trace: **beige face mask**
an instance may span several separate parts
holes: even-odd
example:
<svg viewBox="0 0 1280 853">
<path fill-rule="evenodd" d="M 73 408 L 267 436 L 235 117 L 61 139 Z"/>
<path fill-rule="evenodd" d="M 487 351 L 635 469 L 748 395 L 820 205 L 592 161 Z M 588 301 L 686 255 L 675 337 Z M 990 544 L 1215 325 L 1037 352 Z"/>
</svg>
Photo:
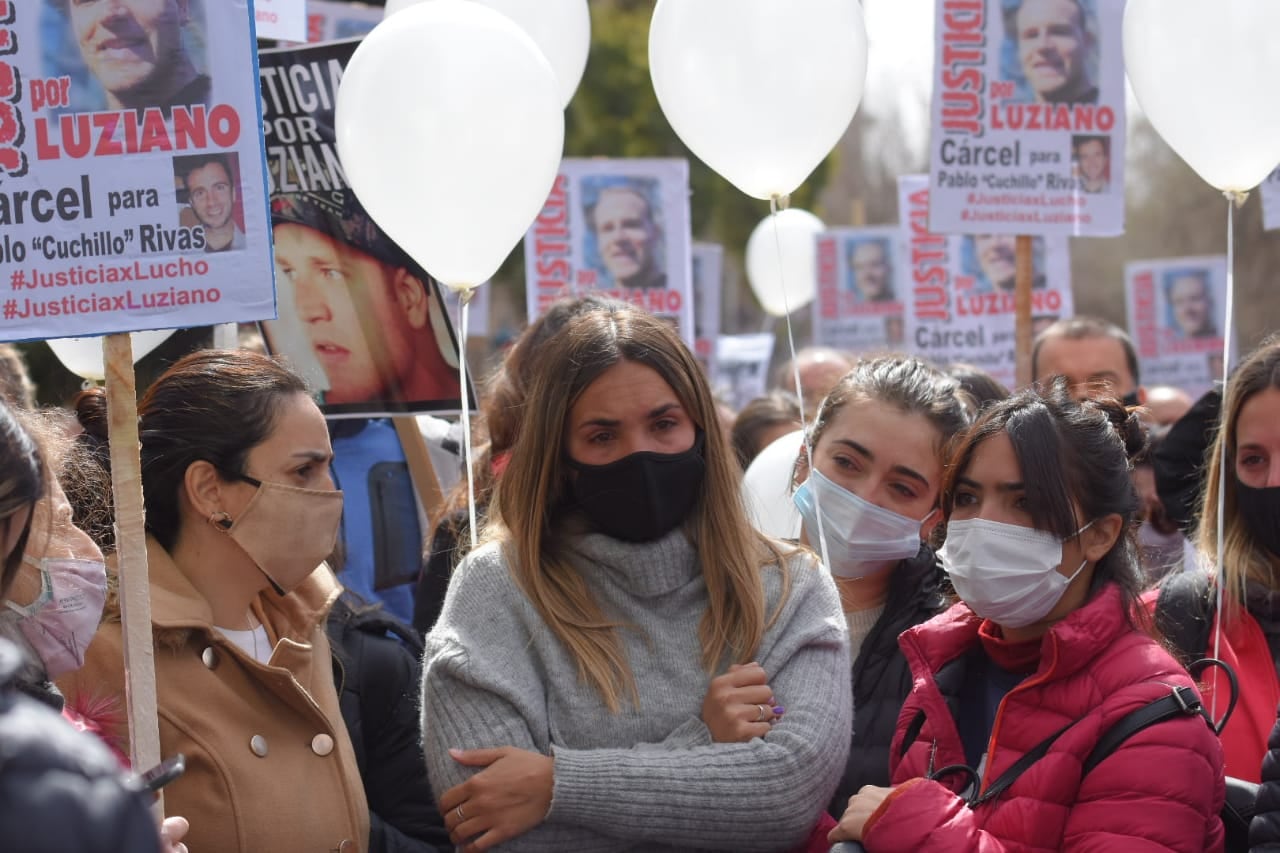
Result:
<svg viewBox="0 0 1280 853">
<path fill-rule="evenodd" d="M 239 479 L 256 486 L 258 491 L 238 518 L 233 520 L 224 513 L 216 513 L 210 521 L 240 546 L 249 556 L 281 595 L 293 590 L 315 570 L 334 550 L 343 509 L 343 492 L 335 490 L 310 490 L 269 482 L 263 482 L 240 474 Z"/>
</svg>

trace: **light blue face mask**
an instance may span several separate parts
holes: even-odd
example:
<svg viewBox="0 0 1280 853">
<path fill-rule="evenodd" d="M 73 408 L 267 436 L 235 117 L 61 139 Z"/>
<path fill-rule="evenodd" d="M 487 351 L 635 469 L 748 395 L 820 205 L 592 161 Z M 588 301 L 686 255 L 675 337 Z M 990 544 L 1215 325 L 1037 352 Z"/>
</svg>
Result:
<svg viewBox="0 0 1280 853">
<path fill-rule="evenodd" d="M 829 569 L 837 577 L 852 578 L 863 577 L 883 568 L 886 564 L 916 556 L 921 546 L 920 531 L 922 521 L 907 517 L 871 503 L 835 483 L 814 469 L 808 478 L 794 493 L 793 500 L 802 517 L 810 542 L 819 542 L 818 504 L 821 506 L 822 526 L 826 534 Z"/>
</svg>

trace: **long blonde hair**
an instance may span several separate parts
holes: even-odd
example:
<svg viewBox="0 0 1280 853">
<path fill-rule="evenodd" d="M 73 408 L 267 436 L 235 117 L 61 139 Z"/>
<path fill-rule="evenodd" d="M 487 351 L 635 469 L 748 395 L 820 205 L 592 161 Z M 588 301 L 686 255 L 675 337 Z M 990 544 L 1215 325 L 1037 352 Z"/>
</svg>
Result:
<svg viewBox="0 0 1280 853">
<path fill-rule="evenodd" d="M 767 564 L 778 563 L 784 571 L 784 602 L 787 589 L 785 559 L 779 547 L 752 528 L 741 500 L 737 463 L 718 422 L 712 394 L 697 362 L 667 323 L 635 309 L 622 306 L 576 317 L 539 353 L 526 408 L 527 416 L 495 495 L 485 538 L 500 542 L 514 579 L 576 661 L 580 678 L 595 687 L 611 711 L 619 711 L 624 694 L 637 703 L 639 692 L 617 632 L 621 625 L 605 617 L 583 578 L 567 559 L 565 519 L 572 514 L 564 461 L 565 427 L 572 406 L 589 385 L 610 367 L 624 360 L 651 367 L 669 384 L 695 424 L 704 430 L 706 471 L 702 491 L 684 525 L 698 550 L 709 604 L 699 627 L 705 670 L 712 673 L 728 658 L 740 663 L 751 660 L 768 626 L 761 568 Z"/>
<path fill-rule="evenodd" d="M 1217 560 L 1219 485 L 1224 455 L 1228 464 L 1225 490 L 1223 494 L 1224 528 L 1223 556 L 1226 598 L 1224 605 L 1233 617 L 1244 599 L 1246 582 L 1251 579 L 1274 589 L 1280 586 L 1280 560 L 1256 542 L 1238 508 L 1235 469 L 1237 423 L 1245 403 L 1256 394 L 1269 388 L 1280 389 L 1280 336 L 1272 336 L 1239 365 L 1226 388 L 1218 432 L 1209 453 L 1204 493 L 1197 534 L 1198 548 L 1211 560 Z"/>
</svg>

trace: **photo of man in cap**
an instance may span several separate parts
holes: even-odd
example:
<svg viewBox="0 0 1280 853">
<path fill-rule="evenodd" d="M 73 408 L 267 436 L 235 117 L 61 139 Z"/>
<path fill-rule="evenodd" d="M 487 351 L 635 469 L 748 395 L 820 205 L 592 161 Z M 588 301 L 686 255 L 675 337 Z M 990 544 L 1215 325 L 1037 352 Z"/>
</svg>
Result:
<svg viewBox="0 0 1280 853">
<path fill-rule="evenodd" d="M 326 379 L 323 400 L 327 413 L 368 413 L 457 408 L 459 397 L 458 371 L 445 357 L 445 347 L 454 355 L 457 349 L 448 330 L 443 305 L 430 279 L 379 229 L 350 192 L 337 191 L 283 194 L 272 198 L 271 207 L 281 319 L 262 324 L 269 348 L 303 365 L 318 364 Z M 445 331 L 438 336 L 433 314 Z"/>
</svg>

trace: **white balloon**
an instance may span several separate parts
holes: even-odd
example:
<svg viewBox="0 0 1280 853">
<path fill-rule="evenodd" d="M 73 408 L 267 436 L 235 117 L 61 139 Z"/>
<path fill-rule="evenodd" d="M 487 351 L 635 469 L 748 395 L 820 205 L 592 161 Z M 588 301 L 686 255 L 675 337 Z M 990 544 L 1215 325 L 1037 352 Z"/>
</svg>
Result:
<svg viewBox="0 0 1280 853">
<path fill-rule="evenodd" d="M 103 354 L 103 339 L 98 337 L 51 339 L 46 342 L 59 360 L 69 371 L 87 380 L 103 381 L 105 377 Z M 163 330 L 136 332 L 131 334 L 133 360 L 135 364 L 171 336 L 175 330 Z"/>
<path fill-rule="evenodd" d="M 695 155 L 749 196 L 764 199 L 790 194 L 808 177 L 834 147 L 848 127 L 863 95 L 867 60 L 867 36 L 859 0 L 658 0 L 650 28 L 649 58 L 652 81 L 660 106 L 674 130 Z"/>
<path fill-rule="evenodd" d="M 475 0 L 508 16 L 523 28 L 533 39 L 555 70 L 559 83 L 562 105 L 567 106 L 579 86 L 587 61 L 591 37 L 590 18 L 587 0 Z M 424 1 L 420 0 L 387 0 L 384 18 Z"/>
<path fill-rule="evenodd" d="M 1143 111 L 1161 136 L 1206 182 L 1223 191 L 1248 192 L 1260 184 L 1280 160 L 1280 101 L 1274 88 L 1280 79 L 1280 52 L 1274 41 L 1280 29 L 1280 4 L 1273 0 L 1128 0 L 1124 18 L 1124 50 L 1127 73 Z"/>
<path fill-rule="evenodd" d="M 554 71 L 532 40 L 511 18 L 470 0 L 435 0 L 410 7 L 388 18 L 367 35 L 348 62 L 336 101 L 336 133 L 339 155 L 351 187 L 377 224 L 435 278 L 454 289 L 471 289 L 490 279 L 536 218 L 553 187 L 563 150 L 564 118 Z"/>
<path fill-rule="evenodd" d="M 804 432 L 798 429 L 777 439 L 761 451 L 750 464 L 743 477 L 741 493 L 755 528 L 769 537 L 798 540 L 802 525 L 802 519 L 792 499 L 792 479 L 794 468 L 804 443 Z"/>
<path fill-rule="evenodd" d="M 791 208 L 761 220 L 750 236 L 746 248 L 746 267 L 749 283 L 763 309 L 772 316 L 781 317 L 809 304 L 816 294 L 817 265 L 816 260 L 816 236 L 826 228 L 821 220 L 807 211 Z"/>
</svg>

